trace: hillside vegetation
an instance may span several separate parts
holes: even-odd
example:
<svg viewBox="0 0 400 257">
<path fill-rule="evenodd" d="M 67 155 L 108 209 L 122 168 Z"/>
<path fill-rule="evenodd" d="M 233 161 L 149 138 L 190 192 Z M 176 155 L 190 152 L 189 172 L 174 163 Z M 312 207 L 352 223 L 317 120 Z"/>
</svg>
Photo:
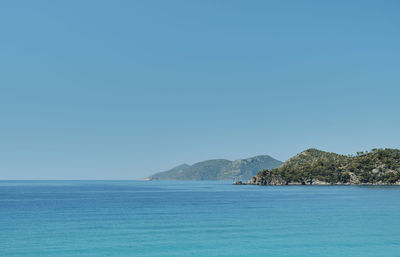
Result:
<svg viewBox="0 0 400 257">
<path fill-rule="evenodd" d="M 249 180 L 246 184 L 269 185 L 309 184 L 400 184 L 400 150 L 396 149 L 373 149 L 369 152 L 359 152 L 354 156 L 346 156 L 322 151 L 315 149 L 309 149 L 293 157 L 287 161 L 281 166 L 275 169 L 265 169 L 261 171 L 254 177 Z"/>
</svg>

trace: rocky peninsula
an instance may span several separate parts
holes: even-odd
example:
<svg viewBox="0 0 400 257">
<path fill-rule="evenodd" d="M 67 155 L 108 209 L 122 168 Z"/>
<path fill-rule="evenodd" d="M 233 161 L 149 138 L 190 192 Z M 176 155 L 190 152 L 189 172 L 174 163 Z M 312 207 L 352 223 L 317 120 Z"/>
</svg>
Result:
<svg viewBox="0 0 400 257">
<path fill-rule="evenodd" d="M 268 170 L 269 169 L 262 170 L 255 176 L 246 182 L 237 182 L 234 184 L 261 185 L 361 185 L 400 185 L 400 150 L 396 149 L 372 149 L 371 151 L 359 152 L 355 156 L 349 155 L 349 156 L 326 152 L 315 149 L 309 149 L 294 156 L 277 168 Z"/>
</svg>

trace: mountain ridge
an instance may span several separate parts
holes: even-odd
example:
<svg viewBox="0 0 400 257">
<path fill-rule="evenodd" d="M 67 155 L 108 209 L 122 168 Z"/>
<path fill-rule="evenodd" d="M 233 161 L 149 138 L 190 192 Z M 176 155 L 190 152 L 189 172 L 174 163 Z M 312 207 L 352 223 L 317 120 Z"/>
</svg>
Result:
<svg viewBox="0 0 400 257">
<path fill-rule="evenodd" d="M 194 163 L 193 165 L 183 164 L 166 171 L 156 173 L 146 178 L 146 180 L 232 180 L 238 178 L 238 179 L 247 180 L 256 175 L 259 170 L 275 168 L 279 167 L 283 162 L 275 159 L 268 155 L 258 155 L 256 156 L 232 161 L 225 159 L 213 159 Z"/>
</svg>

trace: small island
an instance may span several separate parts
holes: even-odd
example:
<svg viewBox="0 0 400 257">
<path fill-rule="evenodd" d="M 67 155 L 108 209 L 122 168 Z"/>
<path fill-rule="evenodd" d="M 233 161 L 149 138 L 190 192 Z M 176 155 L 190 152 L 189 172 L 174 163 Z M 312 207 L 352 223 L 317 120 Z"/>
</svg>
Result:
<svg viewBox="0 0 400 257">
<path fill-rule="evenodd" d="M 258 174 L 246 182 L 235 182 L 236 185 L 327 185 L 400 185 L 400 150 L 396 149 L 372 149 L 371 151 L 359 152 L 354 156 L 349 156 L 326 152 L 315 149 L 309 149 L 294 156 L 277 168 L 268 170 L 268 169 L 261 170 Z"/>
</svg>

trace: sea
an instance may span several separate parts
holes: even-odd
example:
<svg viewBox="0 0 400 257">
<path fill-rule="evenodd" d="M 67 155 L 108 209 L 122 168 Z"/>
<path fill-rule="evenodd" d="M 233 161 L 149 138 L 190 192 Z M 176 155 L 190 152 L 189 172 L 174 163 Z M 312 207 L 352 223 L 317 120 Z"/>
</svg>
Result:
<svg viewBox="0 0 400 257">
<path fill-rule="evenodd" d="M 400 186 L 266 186 L 234 185 L 227 181 L 40 181 L 0 181 L 0 257 L 90 256 L 187 257 L 201 257 L 312 256 L 332 256 L 365 257 L 400 256 Z"/>
</svg>

